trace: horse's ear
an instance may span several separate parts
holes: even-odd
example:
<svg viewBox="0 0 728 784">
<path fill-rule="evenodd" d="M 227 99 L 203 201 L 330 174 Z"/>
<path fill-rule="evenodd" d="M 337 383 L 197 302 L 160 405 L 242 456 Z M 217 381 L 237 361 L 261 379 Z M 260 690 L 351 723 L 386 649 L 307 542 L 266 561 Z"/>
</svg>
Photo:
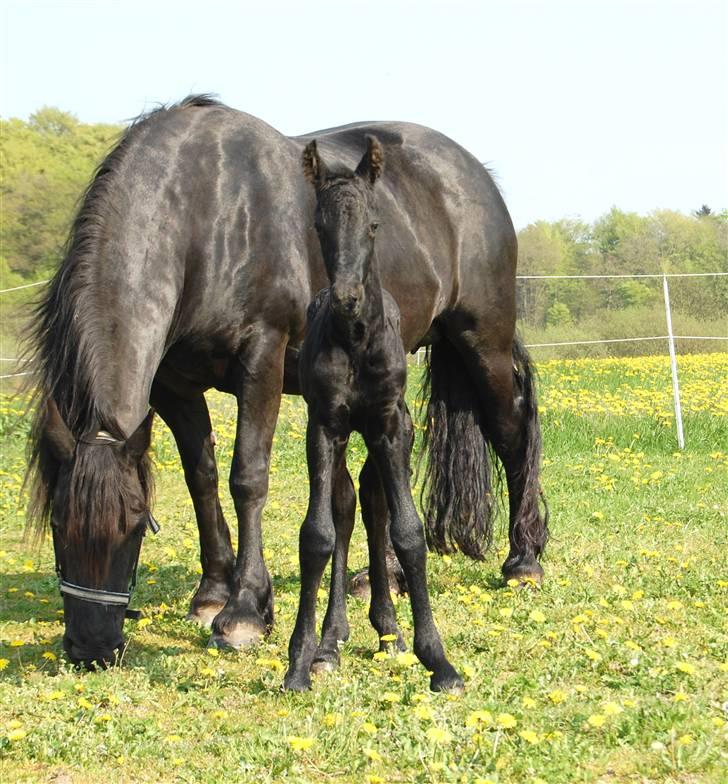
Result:
<svg viewBox="0 0 728 784">
<path fill-rule="evenodd" d="M 64 421 L 54 400 L 49 398 L 46 405 L 46 416 L 43 431 L 43 436 L 56 459 L 61 463 L 71 461 L 75 450 L 76 442 L 70 430 Z"/>
<path fill-rule="evenodd" d="M 140 461 L 147 450 L 151 442 L 152 429 L 155 411 L 152 408 L 149 413 L 135 431 L 126 441 L 124 445 L 124 452 L 130 459 L 136 462 Z"/>
<path fill-rule="evenodd" d="M 327 173 L 326 165 L 320 157 L 318 153 L 316 140 L 314 139 L 308 144 L 304 150 L 302 159 L 304 175 L 309 182 L 318 188 L 323 184 L 326 179 Z"/>
<path fill-rule="evenodd" d="M 383 170 L 384 164 L 384 151 L 382 146 L 378 139 L 371 135 L 366 135 L 367 149 L 356 170 L 355 174 L 368 181 L 372 186 L 380 176 Z"/>
</svg>

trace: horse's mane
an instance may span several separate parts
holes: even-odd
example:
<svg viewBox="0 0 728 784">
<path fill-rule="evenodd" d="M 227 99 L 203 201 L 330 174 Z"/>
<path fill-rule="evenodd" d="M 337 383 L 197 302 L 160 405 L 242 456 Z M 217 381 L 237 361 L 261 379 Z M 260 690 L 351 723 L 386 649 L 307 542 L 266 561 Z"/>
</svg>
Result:
<svg viewBox="0 0 728 784">
<path fill-rule="evenodd" d="M 28 452 L 28 471 L 26 476 L 31 496 L 27 517 L 28 525 L 42 532 L 50 517 L 53 497 L 60 467 L 43 438 L 49 399 L 54 401 L 64 421 L 76 439 L 102 428 L 121 441 L 127 437 L 112 412 L 105 409 L 97 394 L 102 367 L 109 359 L 98 351 L 99 328 L 105 316 L 93 295 L 99 244 L 108 218 L 117 208 L 114 198 L 114 185 L 121 163 L 146 128 L 162 115 L 191 108 L 221 105 L 209 95 L 193 95 L 176 104 L 158 107 L 133 119 L 96 170 L 84 194 L 71 227 L 61 263 L 34 309 L 22 343 L 22 356 L 31 371 L 28 383 L 34 408 Z M 94 560 L 89 571 L 99 576 L 105 569 L 103 541 L 109 544 L 121 520 L 123 526 L 128 516 L 129 499 L 124 487 L 121 462 L 108 447 L 85 447 L 76 451 L 69 488 L 72 512 L 68 517 L 68 533 L 88 543 Z M 142 459 L 139 470 L 141 483 L 148 496 L 151 492 L 151 478 L 147 461 Z"/>
</svg>

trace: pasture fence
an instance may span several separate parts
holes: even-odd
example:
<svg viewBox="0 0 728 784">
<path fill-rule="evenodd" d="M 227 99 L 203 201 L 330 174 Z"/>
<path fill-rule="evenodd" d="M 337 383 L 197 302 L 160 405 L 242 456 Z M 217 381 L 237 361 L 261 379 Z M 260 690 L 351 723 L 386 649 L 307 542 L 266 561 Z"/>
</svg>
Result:
<svg viewBox="0 0 728 784">
<path fill-rule="evenodd" d="M 610 338 L 539 342 L 526 343 L 526 347 L 530 349 L 553 348 L 579 346 L 591 346 L 603 344 L 619 344 L 660 341 L 666 341 L 670 361 L 673 398 L 678 446 L 681 450 L 685 448 L 685 441 L 681 406 L 676 341 L 728 341 L 728 335 L 678 335 L 674 334 L 670 301 L 669 279 L 709 278 L 728 277 L 728 272 L 697 272 L 695 273 L 657 273 L 550 275 L 517 275 L 517 281 L 565 281 L 642 280 L 646 279 L 661 280 L 665 315 L 666 335 L 629 336 Z M 49 282 L 47 279 L 26 284 L 0 289 L 0 295 L 41 286 Z M 24 371 L 17 367 L 15 372 L 0 374 L 0 379 L 9 379 L 32 375 L 32 371 Z M 0 363 L 15 363 L 19 360 L 14 357 L 0 357 Z M 424 349 L 418 349 L 415 359 L 417 365 L 421 364 Z"/>
</svg>

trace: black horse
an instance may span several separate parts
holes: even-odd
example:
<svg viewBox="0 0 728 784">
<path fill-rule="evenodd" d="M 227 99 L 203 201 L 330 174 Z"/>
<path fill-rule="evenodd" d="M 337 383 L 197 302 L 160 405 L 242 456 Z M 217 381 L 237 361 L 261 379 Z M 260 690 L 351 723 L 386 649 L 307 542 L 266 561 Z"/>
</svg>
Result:
<svg viewBox="0 0 728 784">
<path fill-rule="evenodd" d="M 32 520 L 51 520 L 59 576 L 78 590 L 64 590 L 65 647 L 72 661 L 108 660 L 121 642 L 125 600 L 149 517 L 150 477 L 145 457 L 153 406 L 176 438 L 199 527 L 203 576 L 191 604 L 191 617 L 213 625 L 212 643 L 239 646 L 258 639 L 273 622 L 272 584 L 262 556 L 261 514 L 267 495 L 271 445 L 282 393 L 298 393 L 297 352 L 304 335 L 307 305 L 327 281 L 320 246 L 313 225 L 316 197 L 299 168 L 302 150 L 312 137 L 287 138 L 259 120 L 199 96 L 143 117 L 130 127 L 96 172 L 73 224 L 65 257 L 39 306 L 31 341 L 38 405 L 31 437 Z M 377 189 L 382 226 L 377 243 L 382 281 L 400 307 L 402 340 L 407 350 L 431 344 L 426 521 L 430 546 L 481 557 L 488 542 L 492 509 L 487 445 L 492 444 L 505 469 L 510 500 L 510 552 L 502 568 L 506 577 L 541 577 L 538 559 L 546 539 L 545 521 L 539 510 L 539 428 L 531 370 L 521 345 L 514 339 L 516 239 L 505 205 L 488 173 L 473 156 L 436 131 L 405 123 L 363 123 L 316 133 L 319 146 L 330 162 L 353 168 L 362 155 L 366 133 L 377 134 L 389 163 Z M 237 431 L 230 483 L 240 530 L 237 558 L 220 507 L 211 426 L 203 392 L 211 386 L 237 396 Z M 364 515 L 386 515 L 386 500 L 376 472 L 365 466 L 360 482 Z M 335 489 L 337 503 L 348 510 L 356 501 L 349 475 Z"/>
<path fill-rule="evenodd" d="M 400 334 L 400 313 L 395 301 L 381 285 L 374 243 L 377 228 L 374 186 L 384 168 L 384 151 L 374 136 L 367 136 L 367 149 L 355 172 L 338 169 L 330 171 L 319 155 L 315 139 L 304 150 L 304 172 L 315 187 L 317 198 L 315 222 L 330 285 L 309 308 L 307 331 L 299 356 L 299 380 L 308 407 L 307 452 L 309 479 L 309 503 L 299 540 L 301 583 L 299 609 L 289 648 L 289 668 L 283 684 L 288 690 L 310 689 L 310 671 L 338 662 L 338 645 L 348 637 L 343 590 L 351 520 L 345 515 L 334 515 L 333 488 L 346 472 L 346 448 L 352 429 L 361 433 L 383 487 L 391 523 L 391 539 L 407 580 L 415 626 L 414 651 L 431 674 L 431 689 L 462 689 L 463 681 L 447 659 L 432 616 L 426 582 L 426 545 L 423 529 L 410 492 L 410 457 L 413 441 L 412 423 L 404 401 L 407 365 Z M 381 636 L 394 632 L 399 639 L 384 561 L 385 518 L 379 518 L 368 532 L 372 597 L 370 612 L 372 623 Z M 323 572 L 336 545 L 339 557 L 334 566 L 327 613 L 318 650 L 316 644 L 316 598 Z"/>
</svg>

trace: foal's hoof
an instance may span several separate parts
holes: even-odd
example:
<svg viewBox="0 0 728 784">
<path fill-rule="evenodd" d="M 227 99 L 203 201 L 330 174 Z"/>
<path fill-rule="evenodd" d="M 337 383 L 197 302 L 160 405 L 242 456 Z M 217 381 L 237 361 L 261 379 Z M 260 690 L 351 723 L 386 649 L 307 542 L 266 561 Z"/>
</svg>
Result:
<svg viewBox="0 0 728 784">
<path fill-rule="evenodd" d="M 226 618 L 227 611 L 223 610 L 216 617 L 212 625 L 213 632 L 208 643 L 208 647 L 239 650 L 256 645 L 265 636 L 267 629 L 263 624 L 252 621 L 231 621 Z"/>
<path fill-rule="evenodd" d="M 464 693 L 464 683 L 461 677 L 453 667 L 449 664 L 444 668 L 442 672 L 432 675 L 430 681 L 430 689 L 435 692 L 446 692 L 450 694 L 458 695 Z"/>
<path fill-rule="evenodd" d="M 214 619 L 224 607 L 224 604 L 217 604 L 215 605 L 207 605 L 191 608 L 186 618 L 187 621 L 194 622 L 204 628 L 210 628 Z"/>
</svg>

